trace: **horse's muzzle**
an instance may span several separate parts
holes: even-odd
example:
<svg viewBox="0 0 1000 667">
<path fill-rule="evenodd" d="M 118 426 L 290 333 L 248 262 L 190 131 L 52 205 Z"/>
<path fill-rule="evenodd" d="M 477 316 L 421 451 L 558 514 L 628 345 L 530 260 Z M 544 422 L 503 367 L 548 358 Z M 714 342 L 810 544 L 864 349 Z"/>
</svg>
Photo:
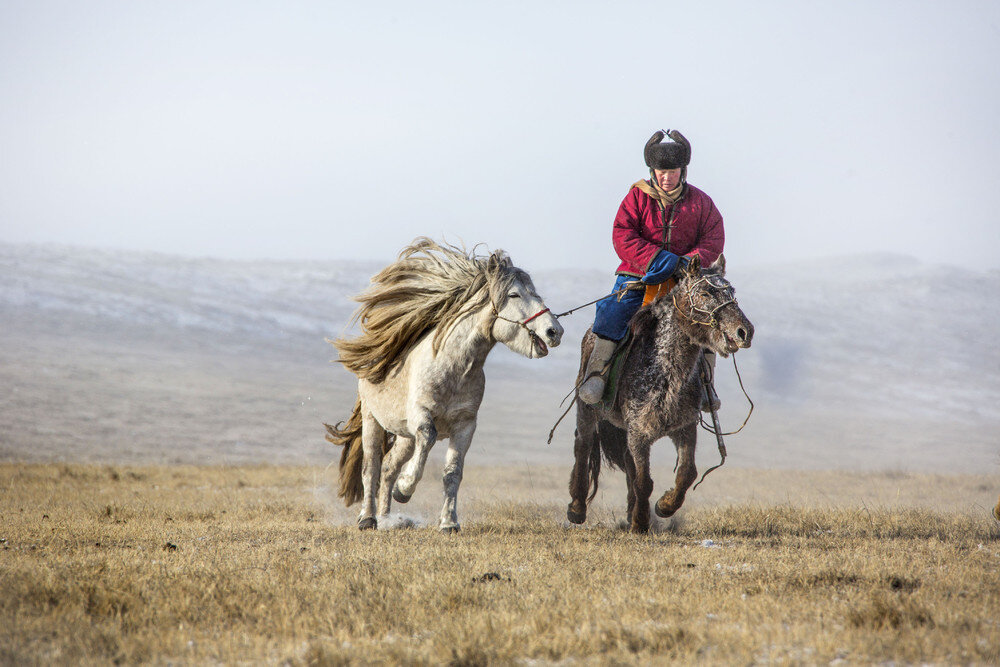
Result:
<svg viewBox="0 0 1000 667">
<path fill-rule="evenodd" d="M 540 357 L 547 356 L 549 347 L 555 347 L 560 345 L 563 329 L 557 321 L 554 321 L 552 326 L 547 327 L 541 332 L 529 331 L 535 356 Z"/>
<path fill-rule="evenodd" d="M 564 331 L 561 325 L 556 321 L 553 326 L 547 327 L 544 332 L 544 337 L 547 344 L 551 347 L 555 347 L 559 345 Z"/>
<path fill-rule="evenodd" d="M 754 326 L 747 320 L 744 325 L 737 328 L 736 332 L 736 342 L 740 348 L 750 348 L 754 332 Z"/>
</svg>

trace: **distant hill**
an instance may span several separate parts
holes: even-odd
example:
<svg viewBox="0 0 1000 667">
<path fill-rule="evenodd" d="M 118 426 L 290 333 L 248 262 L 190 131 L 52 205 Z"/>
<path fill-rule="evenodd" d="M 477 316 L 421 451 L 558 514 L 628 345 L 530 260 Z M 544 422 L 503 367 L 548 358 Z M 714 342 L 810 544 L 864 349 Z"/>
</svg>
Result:
<svg viewBox="0 0 1000 667">
<path fill-rule="evenodd" d="M 863 449 L 869 438 L 894 441 L 902 448 L 914 437 L 955 438 L 952 448 L 971 441 L 980 465 L 1000 463 L 992 432 L 1000 423 L 1000 352 L 992 340 L 1000 329 L 1000 273 L 927 264 L 902 256 L 869 255 L 781 265 L 728 267 L 740 304 L 757 327 L 753 347 L 736 355 L 746 388 L 758 407 L 748 429 L 762 439 L 756 457 L 766 465 L 768 439 L 789 443 L 822 439 L 822 446 L 808 445 L 791 458 L 805 466 L 813 455 L 824 461 L 835 460 L 838 445 Z M 38 351 L 40 361 L 62 343 L 66 354 L 80 348 L 128 351 L 149 346 L 163 355 L 206 354 L 217 360 L 252 359 L 301 376 L 303 369 L 335 381 L 345 397 L 354 391 L 347 373 L 328 363 L 336 354 L 322 339 L 349 333 L 348 323 L 356 305 L 350 297 L 363 289 L 380 265 L 355 261 L 234 261 L 70 247 L 0 244 L 0 306 L 4 354 L 16 358 L 20 345 L 45 339 L 52 344 Z M 528 360 L 499 349 L 489 359 L 487 407 L 508 416 L 530 412 L 531 433 L 548 430 L 577 370 L 580 337 L 593 320 L 592 305 L 562 320 L 567 330 L 565 343 L 544 360 Z M 555 313 L 605 295 L 614 279 L 607 270 L 583 269 L 576 271 L 537 271 L 532 278 Z M 746 409 L 729 360 L 719 360 L 719 381 L 727 422 L 741 421 Z M 518 385 L 535 385 L 534 405 L 518 405 Z M 11 442 L 26 442 L 9 423 L 0 434 Z M 560 435 L 562 448 L 572 439 L 572 424 L 567 420 Z M 933 459 L 933 442 L 913 446 Z M 888 465 L 907 466 L 903 456 Z M 872 433 L 880 424 L 888 427 L 886 433 Z M 21 446 L 6 445 L 7 456 Z"/>
</svg>

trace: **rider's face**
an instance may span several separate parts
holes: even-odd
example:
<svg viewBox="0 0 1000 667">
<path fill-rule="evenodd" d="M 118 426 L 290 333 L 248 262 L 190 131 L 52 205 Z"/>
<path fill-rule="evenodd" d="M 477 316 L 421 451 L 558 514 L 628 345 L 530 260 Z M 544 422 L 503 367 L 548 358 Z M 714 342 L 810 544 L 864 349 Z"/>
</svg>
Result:
<svg viewBox="0 0 1000 667">
<path fill-rule="evenodd" d="M 660 188 L 668 192 L 676 188 L 680 182 L 682 168 L 666 169 L 667 170 L 654 169 L 654 176 Z"/>
</svg>

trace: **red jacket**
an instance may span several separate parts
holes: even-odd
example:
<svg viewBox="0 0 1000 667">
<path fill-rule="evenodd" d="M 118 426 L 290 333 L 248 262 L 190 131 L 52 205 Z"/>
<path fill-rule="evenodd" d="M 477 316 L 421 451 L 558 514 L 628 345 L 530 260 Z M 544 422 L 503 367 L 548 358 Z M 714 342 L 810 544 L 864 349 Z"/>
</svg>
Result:
<svg viewBox="0 0 1000 667">
<path fill-rule="evenodd" d="M 661 211 L 658 202 L 634 186 L 622 201 L 614 222 L 613 233 L 613 245 L 619 257 L 623 260 L 616 273 L 640 277 L 644 275 L 650 262 L 661 248 L 679 255 L 693 256 L 698 254 L 703 264 L 712 264 L 723 250 L 725 237 L 722 217 L 711 198 L 696 187 L 686 184 L 682 197 L 665 211 Z M 666 222 L 672 219 L 674 223 L 668 233 Z"/>
</svg>

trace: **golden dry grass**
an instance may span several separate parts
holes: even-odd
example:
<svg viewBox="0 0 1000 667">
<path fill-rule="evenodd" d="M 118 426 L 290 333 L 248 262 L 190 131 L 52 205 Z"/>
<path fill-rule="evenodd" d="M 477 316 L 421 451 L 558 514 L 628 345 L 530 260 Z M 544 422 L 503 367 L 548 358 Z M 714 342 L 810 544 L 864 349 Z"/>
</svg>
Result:
<svg viewBox="0 0 1000 667">
<path fill-rule="evenodd" d="M 486 482 L 496 471 L 472 472 L 483 499 L 469 501 L 462 534 L 445 537 L 432 528 L 361 533 L 354 528 L 352 512 L 329 504 L 330 472 L 309 468 L 253 467 L 121 467 L 45 464 L 0 464 L 0 663 L 286 663 L 295 665 L 364 663 L 471 664 L 531 662 L 631 663 L 877 662 L 1000 663 L 1000 534 L 988 511 L 941 511 L 912 506 L 696 502 L 673 527 L 644 537 L 618 531 L 612 508 L 597 508 L 588 528 L 565 528 L 562 471 L 536 475 L 524 487 L 552 489 L 543 502 L 517 502 L 518 493 L 490 491 Z M 429 508 L 437 504 L 438 488 L 421 490 Z"/>
</svg>

